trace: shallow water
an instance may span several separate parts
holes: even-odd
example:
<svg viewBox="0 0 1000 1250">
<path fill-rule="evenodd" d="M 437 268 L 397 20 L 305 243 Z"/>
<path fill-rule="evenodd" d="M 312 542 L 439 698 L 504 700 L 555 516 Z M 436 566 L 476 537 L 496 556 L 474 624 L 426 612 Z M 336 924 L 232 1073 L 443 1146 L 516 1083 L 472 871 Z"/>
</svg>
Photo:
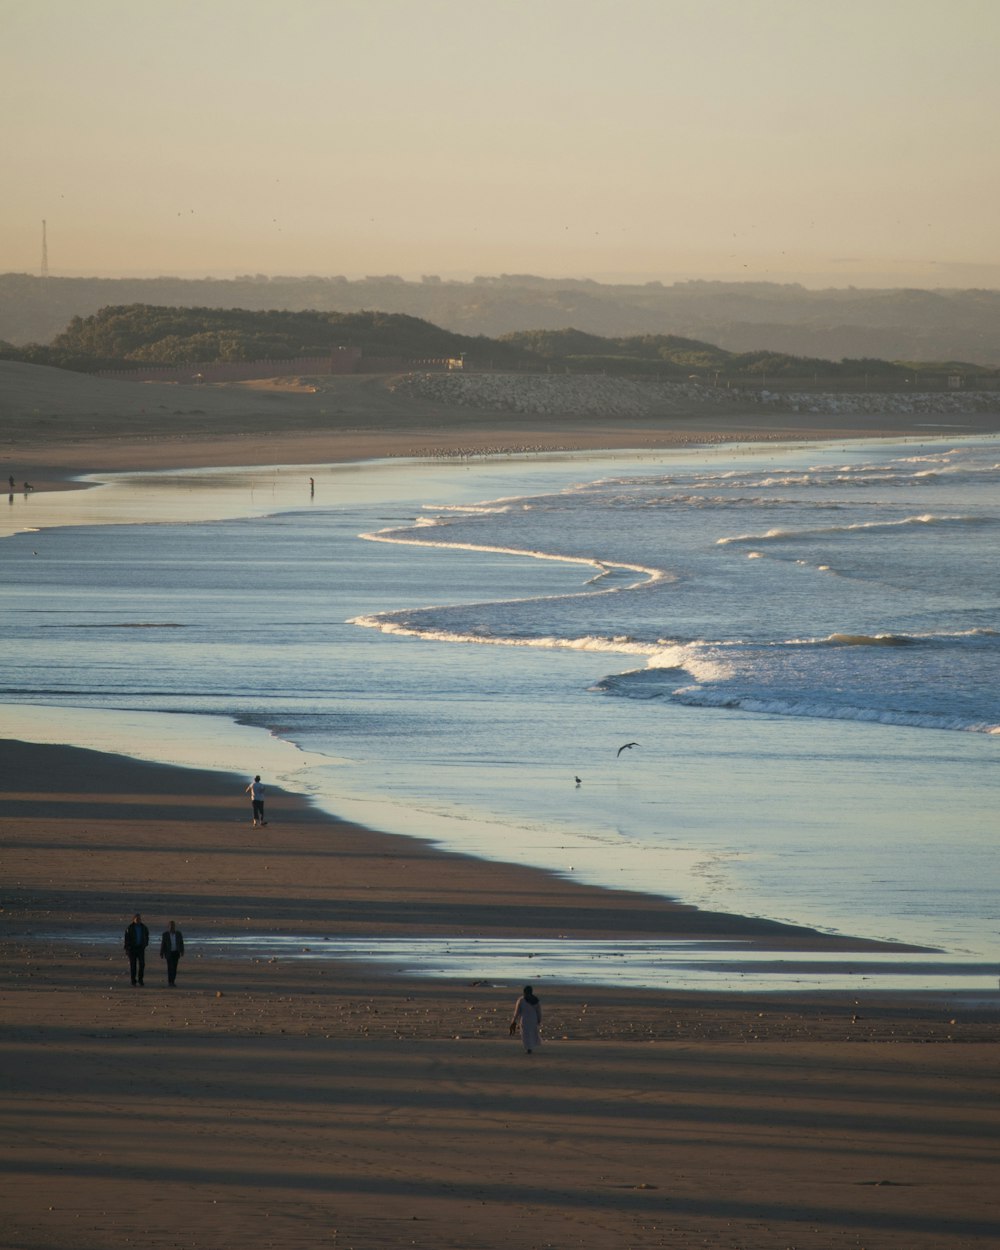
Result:
<svg viewBox="0 0 1000 1250">
<path fill-rule="evenodd" d="M 198 936 L 197 949 L 207 968 L 215 957 L 260 962 L 303 961 L 315 963 L 345 961 L 380 964 L 398 975 L 508 984 L 533 983 L 614 986 L 672 991 L 722 991 L 728 993 L 780 993 L 813 990 L 867 992 L 953 992 L 982 1003 L 997 1001 L 995 966 L 926 953 L 836 954 L 759 952 L 739 942 L 621 940 L 604 941 L 461 938 L 357 938 L 246 934 L 238 936 Z M 119 948 L 89 932 L 43 935 L 79 946 L 108 945 L 109 950 Z"/>
<path fill-rule="evenodd" d="M 662 893 L 711 908 L 930 946 L 971 961 L 998 959 L 995 832 L 999 711 L 997 442 L 984 440 L 637 455 L 121 476 L 110 489 L 30 498 L 16 516 L 37 525 L 0 545 L 4 571 L 1 732 L 255 773 L 305 791 L 338 815 L 487 857 L 530 863 L 583 880 Z"/>
</svg>

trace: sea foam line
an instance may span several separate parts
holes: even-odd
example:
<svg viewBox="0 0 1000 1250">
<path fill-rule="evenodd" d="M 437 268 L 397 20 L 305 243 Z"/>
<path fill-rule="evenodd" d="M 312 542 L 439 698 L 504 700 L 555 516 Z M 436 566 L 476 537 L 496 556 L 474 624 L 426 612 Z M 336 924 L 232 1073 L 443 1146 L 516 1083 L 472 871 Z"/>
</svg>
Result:
<svg viewBox="0 0 1000 1250">
<path fill-rule="evenodd" d="M 462 542 L 403 537 L 399 529 L 388 529 L 358 535 L 363 540 L 402 545 L 412 545 L 433 548 L 461 550 L 508 555 L 573 564 L 581 564 L 595 569 L 601 576 L 614 569 L 636 573 L 643 579 L 615 589 L 634 589 L 661 581 L 676 579 L 664 570 L 637 564 L 605 560 L 592 557 L 579 557 L 528 549 Z M 610 590 L 596 593 L 612 593 Z"/>
<path fill-rule="evenodd" d="M 661 581 L 677 580 L 674 576 L 661 569 L 634 564 L 492 545 L 404 537 L 399 529 L 387 529 L 358 535 L 368 541 L 441 549 L 474 551 L 583 565 L 596 570 L 595 576 L 585 583 L 590 586 L 619 570 L 640 575 L 638 580 L 619 586 L 586 590 L 571 594 L 536 596 L 498 601 L 476 601 L 483 604 L 499 602 L 508 603 L 540 602 L 618 593 L 623 590 L 643 589 Z M 501 635 L 474 635 L 445 630 L 404 625 L 394 618 L 408 614 L 439 610 L 452 610 L 472 604 L 453 605 L 442 608 L 405 609 L 349 618 L 347 623 L 401 635 L 419 637 L 427 640 L 555 649 L 598 650 L 644 654 L 651 653 L 652 647 L 632 643 L 629 639 L 603 639 L 591 636 L 575 639 L 554 638 L 522 639 Z"/>
<path fill-rule="evenodd" d="M 626 637 L 612 638 L 590 635 L 573 638 L 564 638 L 552 635 L 529 638 L 517 638 L 505 635 L 479 635 L 434 628 L 421 628 L 388 619 L 392 613 L 353 617 L 347 623 L 377 629 L 386 634 L 414 637 L 429 641 L 486 645 L 503 647 L 607 653 L 628 655 L 649 656 L 661 649 L 662 644 L 641 643 Z"/>
<path fill-rule="evenodd" d="M 726 546 L 734 543 L 799 540 L 824 535 L 857 532 L 869 532 L 896 529 L 904 527 L 957 524 L 974 525 L 985 525 L 995 523 L 994 517 L 955 516 L 940 516 L 933 514 L 924 514 L 892 521 L 860 522 L 844 526 L 833 526 L 798 530 L 772 529 L 763 534 L 747 534 L 716 539 L 716 545 Z"/>
</svg>

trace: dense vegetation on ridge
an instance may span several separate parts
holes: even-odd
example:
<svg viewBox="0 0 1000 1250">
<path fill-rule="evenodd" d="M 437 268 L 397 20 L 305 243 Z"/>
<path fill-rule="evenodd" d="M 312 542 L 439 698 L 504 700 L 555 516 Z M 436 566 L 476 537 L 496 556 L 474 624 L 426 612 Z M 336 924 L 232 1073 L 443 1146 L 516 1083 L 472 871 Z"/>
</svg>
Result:
<svg viewBox="0 0 1000 1250">
<path fill-rule="evenodd" d="M 326 355 L 339 346 L 361 348 L 365 355 L 411 359 L 460 355 L 487 341 L 447 332 L 425 321 L 405 315 L 376 312 L 338 313 L 307 311 L 181 308 L 137 304 L 104 308 L 91 317 L 77 317 L 47 346 L 32 344 L 19 350 L 6 345 L 0 355 L 33 363 L 90 371 L 97 369 L 134 367 L 143 365 L 292 358 L 299 356 Z M 506 358 L 519 353 L 492 343 L 489 349 Z"/>
<path fill-rule="evenodd" d="M 912 361 L 966 360 L 1000 367 L 1000 290 L 831 287 L 813 290 L 792 282 L 702 280 L 620 283 L 578 278 L 544 278 L 528 274 L 504 274 L 463 281 L 427 275 L 416 281 L 389 274 L 363 277 L 247 274 L 233 278 L 128 277 L 120 278 L 41 276 L 4 272 L 0 276 L 0 339 L 19 345 L 51 342 L 75 316 L 89 317 L 106 307 L 132 306 L 357 313 L 372 309 L 419 318 L 458 335 L 500 337 L 513 332 L 575 328 L 595 336 L 614 338 L 669 334 L 713 344 L 735 353 L 762 350 L 827 360 L 862 357 Z"/>
<path fill-rule="evenodd" d="M 292 359 L 296 357 L 325 355 L 339 347 L 359 347 L 366 357 L 408 361 L 464 355 L 474 367 L 643 375 L 671 380 L 720 376 L 754 382 L 862 380 L 882 387 L 928 372 L 960 371 L 969 381 L 994 374 L 993 370 L 955 363 L 919 364 L 865 358 L 837 361 L 765 351 L 731 352 L 707 342 L 669 334 L 604 337 L 574 329 L 521 331 L 493 339 L 460 335 L 410 315 L 369 311 L 350 313 L 310 311 L 184 308 L 136 304 L 108 307 L 89 317 L 77 317 L 48 345 L 0 346 L 0 358 L 89 372 L 154 365 Z"/>
<path fill-rule="evenodd" d="M 708 379 L 715 375 L 761 382 L 765 380 L 867 380 L 874 385 L 906 380 L 921 372 L 941 374 L 953 368 L 967 377 L 992 375 L 994 371 L 956 362 L 919 364 L 867 358 L 834 361 L 813 357 L 803 357 L 762 350 L 736 353 L 705 342 L 672 335 L 643 335 L 608 339 L 569 329 L 561 331 L 531 331 L 505 335 L 500 342 L 519 346 L 535 358 L 568 367 L 575 372 L 593 371 L 661 376 L 675 380 L 693 377 Z"/>
</svg>

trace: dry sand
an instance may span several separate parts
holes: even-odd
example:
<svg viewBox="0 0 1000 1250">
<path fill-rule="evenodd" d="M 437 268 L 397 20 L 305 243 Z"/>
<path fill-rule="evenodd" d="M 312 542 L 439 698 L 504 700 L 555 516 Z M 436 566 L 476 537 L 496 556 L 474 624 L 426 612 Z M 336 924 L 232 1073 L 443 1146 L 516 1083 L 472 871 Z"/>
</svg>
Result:
<svg viewBox="0 0 1000 1250">
<path fill-rule="evenodd" d="M 53 487 L 70 475 L 110 470 L 180 468 L 225 465 L 318 464 L 392 456 L 467 455 L 526 451 L 680 447 L 728 442 L 975 434 L 1000 431 L 1000 413 L 972 413 L 931 426 L 913 414 L 881 414 L 878 418 L 766 412 L 750 403 L 744 412 L 728 404 L 714 408 L 710 397 L 681 416 L 672 411 L 656 417 L 603 419 L 571 413 L 546 417 L 454 408 L 391 393 L 383 376 L 321 377 L 278 383 L 184 386 L 99 379 L 64 371 L 0 361 L 0 472 L 40 488 Z"/>
<path fill-rule="evenodd" d="M 860 949 L 862 944 L 563 882 L 533 870 L 469 859 L 323 817 L 289 794 L 270 797 L 268 827 L 251 829 L 242 779 L 171 769 L 89 752 L 2 742 L 0 973 L 2 1097 L 0 1244 L 7 1250 L 272 1247 L 684 1247 L 930 1250 L 995 1245 L 1000 1228 L 997 1188 L 998 1004 L 957 1005 L 946 996 L 692 995 L 542 985 L 546 1044 L 530 1058 L 505 1033 L 517 987 L 406 979 L 354 964 L 219 958 L 199 941 L 211 933 L 357 934 L 732 935 L 771 947 Z M 754 436 L 751 417 L 743 430 L 710 418 L 614 433 L 568 418 L 539 429 L 490 417 L 383 410 L 378 384 L 349 378 L 339 416 L 259 410 L 231 391 L 182 430 L 128 408 L 134 398 L 71 395 L 62 378 L 18 382 L 0 369 L 9 471 L 41 481 L 98 469 L 227 463 L 296 463 L 504 445 L 630 446 Z M 144 989 L 131 988 L 120 935 L 137 906 L 154 936 Z M 157 935 L 174 918 L 189 943 L 175 990 L 166 988 Z M 31 402 L 53 409 L 43 435 Z M 79 932 L 107 939 L 97 946 L 66 940 Z"/>
</svg>

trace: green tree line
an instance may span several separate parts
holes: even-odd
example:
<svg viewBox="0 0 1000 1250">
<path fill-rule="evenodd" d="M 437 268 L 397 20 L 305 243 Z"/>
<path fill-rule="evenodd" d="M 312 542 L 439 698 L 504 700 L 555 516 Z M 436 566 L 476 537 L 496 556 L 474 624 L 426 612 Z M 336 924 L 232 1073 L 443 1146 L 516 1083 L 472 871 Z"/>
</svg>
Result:
<svg viewBox="0 0 1000 1250">
<path fill-rule="evenodd" d="M 89 372 L 157 365 L 292 359 L 301 356 L 324 355 L 340 347 L 360 348 L 365 356 L 414 360 L 465 355 L 473 366 L 655 376 L 675 380 L 694 376 L 706 381 L 719 376 L 751 382 L 824 379 L 867 380 L 877 386 L 914 378 L 921 372 L 959 371 L 967 378 L 995 373 L 989 368 L 946 362 L 935 364 L 867 359 L 832 360 L 765 351 L 731 352 L 707 342 L 668 334 L 605 337 L 574 329 L 522 331 L 495 338 L 460 335 L 408 314 L 367 311 L 348 313 L 310 311 L 227 309 L 133 304 L 107 307 L 88 317 L 75 316 L 50 345 L 0 346 L 0 358 Z"/>
</svg>

